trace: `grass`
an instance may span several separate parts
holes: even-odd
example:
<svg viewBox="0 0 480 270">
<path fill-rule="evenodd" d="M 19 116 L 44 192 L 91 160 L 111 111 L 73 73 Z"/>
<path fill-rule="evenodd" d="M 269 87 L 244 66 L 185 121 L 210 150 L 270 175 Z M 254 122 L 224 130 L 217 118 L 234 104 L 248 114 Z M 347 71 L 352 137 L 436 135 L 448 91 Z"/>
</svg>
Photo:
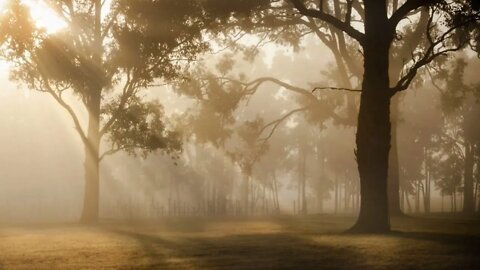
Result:
<svg viewBox="0 0 480 270">
<path fill-rule="evenodd" d="M 394 233 L 387 235 L 349 235 L 341 233 L 353 223 L 352 217 L 311 216 L 303 218 L 288 217 L 243 219 L 208 219 L 181 218 L 152 222 L 122 223 L 107 221 L 98 226 L 83 226 L 70 224 L 54 225 L 3 226 L 0 230 L 0 269 L 390 269 L 480 269 L 480 220 L 452 219 L 442 217 L 426 219 L 422 218 L 405 218 L 393 220 Z"/>
</svg>

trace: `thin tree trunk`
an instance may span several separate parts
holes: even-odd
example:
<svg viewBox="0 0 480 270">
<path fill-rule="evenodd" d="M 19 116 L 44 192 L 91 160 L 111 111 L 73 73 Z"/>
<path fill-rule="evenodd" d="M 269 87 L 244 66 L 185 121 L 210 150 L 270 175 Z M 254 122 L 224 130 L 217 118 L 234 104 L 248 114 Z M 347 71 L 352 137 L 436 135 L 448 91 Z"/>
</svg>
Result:
<svg viewBox="0 0 480 270">
<path fill-rule="evenodd" d="M 278 187 L 276 178 L 276 174 L 277 173 L 273 172 L 273 177 L 274 193 L 275 205 L 277 213 L 280 211 L 279 199 L 278 194 Z"/>
<path fill-rule="evenodd" d="M 415 210 L 416 214 L 419 214 L 420 212 L 420 180 L 416 180 L 415 185 L 416 185 L 415 202 Z"/>
<path fill-rule="evenodd" d="M 301 202 L 300 210 L 302 215 L 306 215 L 307 213 L 306 189 L 306 154 L 307 156 L 306 150 L 304 145 L 302 145 L 302 153 L 300 168 L 301 189 L 301 197 L 299 202 Z"/>
<path fill-rule="evenodd" d="M 451 208 L 451 212 L 453 213 L 455 212 L 454 205 L 454 193 L 453 191 L 450 197 L 451 201 L 450 199 Z"/>
<path fill-rule="evenodd" d="M 249 203 L 250 183 L 250 176 L 248 171 L 246 170 L 244 170 L 243 175 L 243 184 L 242 182 L 243 189 L 241 193 L 242 198 L 241 199 L 243 206 L 243 207 L 242 211 L 244 215 L 248 215 L 249 213 Z"/>
<path fill-rule="evenodd" d="M 453 194 L 454 202 L 454 206 L 453 204 L 454 208 L 453 206 L 454 212 L 457 212 L 457 198 L 455 190 Z"/>
<path fill-rule="evenodd" d="M 430 171 L 428 159 L 428 152 L 426 146 L 424 149 L 424 162 L 425 168 L 424 166 L 425 174 L 425 179 L 424 198 L 424 210 L 425 214 L 429 214 L 430 212 Z"/>
<path fill-rule="evenodd" d="M 339 197 L 338 199 L 339 191 L 338 177 L 339 176 L 335 175 L 335 192 L 334 197 L 335 201 L 334 206 L 334 211 L 336 215 L 338 212 Z"/>
<path fill-rule="evenodd" d="M 410 213 L 412 213 L 412 208 L 409 197 L 408 193 L 405 190 L 404 192 L 405 199 L 407 206 L 409 214 Z"/>
<path fill-rule="evenodd" d="M 463 213 L 469 215 L 474 214 L 475 210 L 475 205 L 473 188 L 474 184 L 473 178 L 474 160 L 474 152 L 473 146 L 468 140 L 465 144 L 465 151 L 464 174 L 464 180 Z"/>
</svg>

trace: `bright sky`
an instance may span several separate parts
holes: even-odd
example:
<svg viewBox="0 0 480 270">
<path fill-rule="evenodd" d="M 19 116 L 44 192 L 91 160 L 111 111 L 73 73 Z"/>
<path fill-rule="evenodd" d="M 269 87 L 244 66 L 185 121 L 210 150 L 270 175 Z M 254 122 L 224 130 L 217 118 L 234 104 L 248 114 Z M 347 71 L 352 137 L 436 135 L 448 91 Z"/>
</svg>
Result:
<svg viewBox="0 0 480 270">
<path fill-rule="evenodd" d="M 49 33 L 53 33 L 65 27 L 66 27 L 66 23 L 57 15 L 48 6 L 45 1 L 37 0 L 20 0 L 30 8 L 32 16 L 36 22 L 37 26 L 41 28 L 45 28 Z M 5 5 L 8 0 L 0 0 L 0 10 L 4 11 Z"/>
<path fill-rule="evenodd" d="M 52 11 L 44 1 L 26 0 L 21 1 L 26 4 L 30 8 L 32 17 L 36 22 L 38 27 L 45 28 L 48 32 L 53 33 L 60 30 L 65 27 L 66 27 L 66 23 L 53 11 Z"/>
</svg>

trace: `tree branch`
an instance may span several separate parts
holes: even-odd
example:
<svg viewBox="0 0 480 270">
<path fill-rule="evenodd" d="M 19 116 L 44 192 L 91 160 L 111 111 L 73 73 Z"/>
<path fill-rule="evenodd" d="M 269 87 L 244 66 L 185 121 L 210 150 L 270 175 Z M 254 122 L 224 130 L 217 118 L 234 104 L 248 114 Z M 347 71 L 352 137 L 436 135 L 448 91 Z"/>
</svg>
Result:
<svg viewBox="0 0 480 270">
<path fill-rule="evenodd" d="M 407 74 L 402 77 L 393 88 L 391 88 L 392 95 L 400 91 L 406 90 L 409 86 L 417 74 L 419 69 L 429 64 L 440 55 L 444 55 L 450 52 L 454 52 L 462 49 L 468 41 L 460 42 L 458 45 L 450 47 L 445 47 L 445 41 L 450 38 L 455 34 L 454 32 L 455 30 L 464 26 L 471 22 L 469 19 L 460 24 L 456 25 L 452 27 L 447 30 L 435 40 L 432 36 L 430 30 L 434 27 L 432 26 L 433 16 L 433 10 L 426 27 L 426 33 L 427 39 L 430 45 L 422 57 L 418 60 L 413 59 L 414 63 L 408 71 Z M 439 49 L 436 48 L 440 45 Z"/>
<path fill-rule="evenodd" d="M 316 87 L 312 90 L 312 94 L 313 93 L 318 90 L 329 90 L 340 91 L 357 92 L 362 92 L 362 90 L 358 89 L 354 89 L 339 87 Z"/>
<path fill-rule="evenodd" d="M 344 22 L 333 16 L 323 12 L 324 11 L 313 9 L 307 8 L 304 3 L 300 0 L 289 0 L 299 12 L 301 14 L 305 16 L 310 17 L 316 18 L 328 23 L 333 26 L 346 33 L 361 44 L 364 44 L 365 35 L 351 26 L 350 23 Z"/>
<path fill-rule="evenodd" d="M 68 113 L 71 117 L 74 123 L 75 127 L 81 138 L 84 143 L 88 145 L 89 141 L 85 133 L 82 128 L 79 120 L 72 107 L 65 102 L 62 97 L 61 94 L 57 94 L 53 89 L 48 82 L 48 81 L 42 72 L 40 71 L 43 83 L 46 89 L 46 92 L 50 94 Z"/>
<path fill-rule="evenodd" d="M 431 5 L 432 4 L 438 3 L 441 1 L 439 0 L 407 0 L 403 5 L 394 12 L 388 21 L 389 25 L 389 28 L 393 30 L 397 28 L 398 23 L 404 18 L 411 12 L 423 6 Z"/>
<path fill-rule="evenodd" d="M 263 138 L 257 139 L 260 141 L 266 141 L 270 139 L 273 135 L 275 131 L 281 123 L 293 115 L 300 112 L 306 111 L 310 106 L 306 106 L 306 107 L 299 108 L 291 111 L 285 114 L 285 115 L 280 118 L 276 120 L 271 122 L 263 127 L 259 132 L 259 134 L 262 134 L 267 129 L 271 126 L 272 128 L 267 136 Z"/>
<path fill-rule="evenodd" d="M 132 79 L 129 71 L 128 73 L 127 71 L 127 81 L 125 82 L 119 104 L 117 108 L 105 125 L 104 125 L 100 131 L 99 136 L 103 138 L 104 135 L 117 119 L 119 114 L 126 104 L 128 100 L 134 93 L 135 88 L 133 85 Z"/>
</svg>

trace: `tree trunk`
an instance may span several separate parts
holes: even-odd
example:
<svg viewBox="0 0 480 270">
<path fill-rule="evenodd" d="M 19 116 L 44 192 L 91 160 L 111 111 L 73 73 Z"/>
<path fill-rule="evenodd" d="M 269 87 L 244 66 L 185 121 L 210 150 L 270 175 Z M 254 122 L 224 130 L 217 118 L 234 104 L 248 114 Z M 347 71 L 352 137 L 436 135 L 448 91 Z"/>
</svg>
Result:
<svg viewBox="0 0 480 270">
<path fill-rule="evenodd" d="M 454 210 L 454 197 L 453 193 L 454 195 L 453 191 L 452 194 L 450 196 L 450 212 L 452 213 L 456 212 Z"/>
<path fill-rule="evenodd" d="M 85 180 L 84 203 L 83 211 L 81 217 L 81 222 L 86 223 L 94 223 L 98 222 L 99 214 L 99 197 L 100 181 L 99 167 L 100 163 L 99 154 L 100 140 L 101 142 L 100 129 L 101 95 L 103 86 L 100 77 L 95 77 L 100 74 L 96 74 L 89 83 L 89 90 L 85 104 L 87 108 L 89 117 L 87 136 L 84 140 L 85 148 Z M 93 45 L 94 49 L 92 57 L 92 61 L 98 69 L 98 72 L 101 73 L 102 61 L 102 35 L 101 10 L 102 4 L 100 0 L 94 0 L 95 7 L 94 26 L 94 36 Z"/>
<path fill-rule="evenodd" d="M 97 95 L 93 94 L 89 105 L 89 118 L 87 138 L 87 142 L 85 142 L 85 179 L 84 202 L 83 211 L 81 217 L 81 222 L 86 223 L 94 223 L 98 222 L 99 214 L 99 192 L 100 187 L 99 162 L 100 164 L 99 155 L 100 136 L 99 132 L 100 126 L 99 127 L 100 115 L 100 91 Z"/>
<path fill-rule="evenodd" d="M 416 180 L 415 183 L 416 187 L 415 188 L 416 191 L 415 196 L 415 213 L 418 214 L 420 213 L 420 180 Z"/>
<path fill-rule="evenodd" d="M 279 202 L 278 191 L 278 187 L 276 177 L 276 173 L 274 170 L 273 175 L 273 180 L 272 178 L 273 184 L 274 198 L 275 210 L 276 214 L 278 214 L 280 210 Z"/>
<path fill-rule="evenodd" d="M 408 212 L 411 213 L 412 213 L 412 209 L 408 193 L 405 191 L 404 190 L 404 195 L 407 206 Z"/>
<path fill-rule="evenodd" d="M 473 180 L 474 160 L 474 155 L 473 146 L 468 140 L 465 144 L 465 148 L 464 181 L 464 201 L 463 213 L 469 215 L 474 214 L 475 210 L 475 204 L 473 188 L 474 186 Z"/>
<path fill-rule="evenodd" d="M 431 197 L 430 186 L 430 168 L 428 160 L 428 151 L 426 147 L 424 149 L 424 162 L 425 168 L 424 166 L 425 174 L 425 179 L 424 198 L 424 210 L 425 214 L 429 214 L 430 212 L 430 203 Z"/>
<path fill-rule="evenodd" d="M 249 213 L 249 208 L 250 204 L 249 203 L 250 183 L 250 169 L 248 168 L 244 168 L 242 173 L 243 177 L 241 195 L 242 212 L 244 212 L 241 214 L 248 215 Z"/>
<path fill-rule="evenodd" d="M 334 207 L 334 213 L 337 214 L 338 212 L 338 208 L 339 200 L 338 196 L 339 194 L 339 190 L 338 185 L 339 187 L 338 181 L 338 177 L 335 173 L 335 187 L 334 200 L 335 198 Z"/>
<path fill-rule="evenodd" d="M 300 179 L 301 185 L 299 205 L 300 209 L 300 213 L 303 215 L 307 215 L 307 211 L 306 190 L 306 154 L 307 156 L 306 150 L 306 146 L 302 145 L 301 148 L 301 156 L 302 154 L 300 161 Z"/>
<path fill-rule="evenodd" d="M 457 212 L 457 202 L 456 191 L 454 191 L 453 194 L 453 211 L 454 213 Z"/>
<path fill-rule="evenodd" d="M 366 233 L 384 233 L 390 231 L 390 220 L 389 216 L 387 183 L 389 154 L 391 138 L 390 109 L 391 94 L 389 84 L 389 50 L 393 35 L 388 27 L 388 21 L 386 1 L 370 0 L 365 0 L 365 38 L 363 46 L 364 54 L 364 76 L 362 86 L 361 100 L 356 139 L 357 149 L 356 153 L 361 185 L 361 206 L 358 220 L 350 231 Z"/>
</svg>

